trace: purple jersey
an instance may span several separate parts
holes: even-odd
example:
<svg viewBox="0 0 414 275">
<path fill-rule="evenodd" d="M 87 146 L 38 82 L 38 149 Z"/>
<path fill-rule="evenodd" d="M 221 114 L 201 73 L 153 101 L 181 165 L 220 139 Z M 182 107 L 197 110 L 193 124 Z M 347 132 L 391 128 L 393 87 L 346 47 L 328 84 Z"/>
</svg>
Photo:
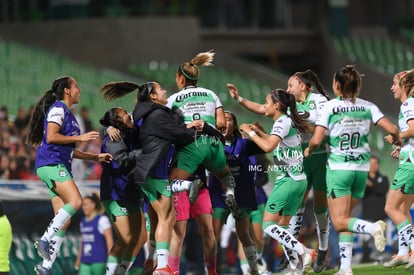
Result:
<svg viewBox="0 0 414 275">
<path fill-rule="evenodd" d="M 256 196 L 254 180 L 254 171 L 251 171 L 249 156 L 252 155 L 262 153 L 255 144 L 249 140 L 238 137 L 234 142 L 225 145 L 225 152 L 228 165 L 236 182 L 235 193 L 235 197 L 239 207 L 252 209 L 253 210 L 257 209 Z M 223 189 L 220 182 L 212 175 L 209 182 L 209 187 L 213 208 L 227 208 L 225 204 L 225 197 Z"/>
<path fill-rule="evenodd" d="M 67 170 L 71 173 L 72 159 L 74 150 L 76 145 L 75 143 L 65 144 L 51 144 L 46 141 L 46 132 L 48 123 L 56 123 L 61 127 L 60 134 L 67 136 L 71 136 L 80 135 L 80 128 L 76 119 L 73 114 L 63 101 L 55 101 L 50 107 L 46 115 L 44 122 L 44 130 L 42 142 L 37 150 L 35 166 L 36 169 L 43 166 L 62 164 L 64 164 Z"/>
<path fill-rule="evenodd" d="M 82 241 L 82 246 L 81 263 L 87 264 L 94 263 L 105 263 L 107 259 L 108 252 L 107 250 L 105 238 L 103 234 L 103 231 L 110 226 L 109 220 L 106 216 L 97 214 L 93 219 L 89 221 L 84 216 L 82 219 L 80 225 L 80 229 Z M 100 226 L 102 227 L 100 231 Z"/>
<path fill-rule="evenodd" d="M 140 204 L 142 199 L 142 195 L 138 192 L 132 176 L 128 176 L 135 165 L 135 159 L 124 158 L 128 160 L 127 166 L 122 166 L 114 159 L 109 163 L 102 162 L 102 171 L 100 185 L 100 195 L 101 201 L 110 200 L 114 200 L 120 203 L 125 203 Z M 123 135 L 123 140 L 126 146 L 123 150 L 129 152 L 135 149 L 139 149 L 138 139 L 136 133 L 131 132 Z M 109 134 L 105 136 L 101 145 L 101 153 L 107 153 L 109 152 L 107 143 L 110 142 Z M 120 152 L 111 152 L 114 156 Z"/>
</svg>

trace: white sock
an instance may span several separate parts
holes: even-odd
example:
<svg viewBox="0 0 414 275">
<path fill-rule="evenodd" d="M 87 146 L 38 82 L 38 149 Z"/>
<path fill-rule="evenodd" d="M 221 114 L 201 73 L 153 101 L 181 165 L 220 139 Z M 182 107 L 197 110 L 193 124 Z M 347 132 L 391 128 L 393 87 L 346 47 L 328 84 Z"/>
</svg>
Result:
<svg viewBox="0 0 414 275">
<path fill-rule="evenodd" d="M 168 261 L 169 251 L 168 249 L 156 249 L 157 259 L 157 268 L 163 268 L 167 266 L 168 265 Z"/>
<path fill-rule="evenodd" d="M 292 270 L 296 270 L 299 264 L 299 259 L 298 254 L 294 251 L 285 247 L 286 246 L 282 246 L 284 253 L 289 262 L 289 265 Z"/>
<path fill-rule="evenodd" d="M 289 249 L 291 249 L 298 253 L 300 255 L 302 255 L 306 253 L 306 249 L 289 231 L 275 224 L 267 226 L 264 230 L 264 232 L 280 243 L 284 246 Z"/>
<path fill-rule="evenodd" d="M 220 235 L 220 247 L 223 248 L 227 248 L 229 244 L 230 239 L 232 232 L 235 232 L 235 221 L 232 215 L 228 215 L 225 223 L 222 228 Z"/>
<path fill-rule="evenodd" d="M 356 220 L 352 228 L 352 232 L 357 233 L 371 234 L 374 232 L 375 228 L 375 224 L 371 222 L 366 221 L 361 219 L 356 219 Z"/>
<path fill-rule="evenodd" d="M 63 226 L 71 217 L 71 214 L 64 209 L 65 205 L 64 207 L 60 208 L 48 226 L 46 230 L 41 238 L 42 240 L 46 240 L 49 242 Z"/>
<path fill-rule="evenodd" d="M 117 270 L 118 264 L 119 263 L 108 262 L 106 264 L 106 275 L 114 275 L 115 273 L 116 268 Z"/>
<path fill-rule="evenodd" d="M 49 251 L 51 251 L 50 256 L 50 260 L 43 259 L 42 266 L 49 269 L 53 267 L 52 266 L 55 261 L 58 254 L 60 250 L 61 244 L 62 246 L 64 236 L 60 236 L 56 235 L 50 240 L 49 245 Z"/>
<path fill-rule="evenodd" d="M 172 180 L 170 183 L 171 188 L 171 192 L 175 193 L 178 192 L 184 191 L 188 191 L 192 182 L 193 181 L 183 180 Z"/>
<path fill-rule="evenodd" d="M 340 269 L 343 270 L 347 270 L 351 268 L 352 256 L 352 249 L 353 243 L 343 242 L 339 242 L 340 262 Z"/>
<path fill-rule="evenodd" d="M 240 265 L 243 274 L 245 273 L 249 273 L 250 271 L 249 264 L 247 263 L 243 263 L 242 265 L 241 263 L 241 267 Z"/>
<path fill-rule="evenodd" d="M 326 251 L 327 251 L 328 247 L 329 231 L 330 223 L 329 225 L 329 220 L 327 217 L 327 213 L 325 212 L 326 213 L 315 214 L 317 213 L 314 214 L 316 222 L 317 233 L 319 242 L 319 250 Z"/>
<path fill-rule="evenodd" d="M 414 251 L 414 238 L 413 229 L 411 224 L 408 224 L 399 230 L 399 235 L 401 232 L 402 237 L 406 240 L 408 240 L 408 244 L 411 249 L 411 251 Z"/>
<path fill-rule="evenodd" d="M 303 216 L 305 209 L 305 207 L 301 207 L 297 209 L 297 211 L 296 215 L 291 217 L 289 224 L 289 230 L 295 238 L 297 238 L 302 225 L 303 220 Z"/>
<path fill-rule="evenodd" d="M 150 258 L 149 257 L 148 242 L 146 242 L 143 247 L 144 251 L 144 258 L 146 259 Z"/>
<path fill-rule="evenodd" d="M 409 248 L 408 243 L 405 239 L 403 234 L 399 231 L 398 232 L 398 256 L 405 256 L 409 254 Z"/>
</svg>

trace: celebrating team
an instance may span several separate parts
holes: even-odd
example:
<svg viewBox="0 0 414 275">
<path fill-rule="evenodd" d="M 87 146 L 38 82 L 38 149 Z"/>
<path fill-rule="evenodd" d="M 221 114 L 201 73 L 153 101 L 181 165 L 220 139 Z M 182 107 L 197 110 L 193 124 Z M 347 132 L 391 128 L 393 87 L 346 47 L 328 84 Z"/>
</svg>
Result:
<svg viewBox="0 0 414 275">
<path fill-rule="evenodd" d="M 212 65 L 214 53 L 211 51 L 197 54 L 191 61 L 179 65 L 176 74 L 176 83 L 179 91 L 168 98 L 159 83 L 151 82 L 139 85 L 129 82 L 108 83 L 102 89 L 104 99 L 109 100 L 137 90 L 137 102 L 131 114 L 119 107 L 109 110 L 100 121 L 109 133 L 102 144 L 102 153 L 96 155 L 79 151 L 75 147 L 76 142 L 98 138 L 98 132 L 80 134 L 79 127 L 69 107 L 79 102 L 80 89 L 73 78 L 65 77 L 55 80 L 52 87 L 38 103 L 30 124 L 29 141 L 38 146 L 36 163 L 37 173 L 50 190 L 52 201 L 56 214 L 43 235 L 36 243 L 39 254 L 44 260 L 34 268 L 38 274 L 49 274 L 71 217 L 81 206 L 81 197 L 71 175 L 71 158 L 75 157 L 102 162 L 101 199 L 118 235 L 108 257 L 106 274 L 126 274 L 146 239 L 141 202 L 148 201 L 151 227 L 148 241 L 149 255 L 146 264 L 146 274 L 178 274 L 182 244 L 184 240 L 186 224 L 191 215 L 198 223 L 203 243 L 205 274 L 217 274 L 216 251 L 221 229 L 229 213 L 235 218 L 236 230 L 240 240 L 243 274 L 268 274 L 262 257 L 262 245 L 258 249 L 249 231 L 251 220 L 262 224 L 262 231 L 280 243 L 289 262 L 288 274 L 305 274 L 312 269 L 316 272 L 324 271 L 326 261 L 329 225 L 328 212 L 333 225 L 338 232 L 341 261 L 338 275 L 353 274 L 351 265 L 353 233 L 373 235 L 377 249 L 381 252 L 385 249 L 385 223 L 381 221 L 371 222 L 350 216 L 352 209 L 363 196 L 369 169 L 370 155 L 368 136 L 371 122 L 388 132 L 385 141 L 395 148 L 391 154 L 400 161 L 385 206 L 386 212 L 398 228 L 400 251 L 387 266 L 406 264 L 407 269 L 414 266 L 414 256 L 409 257 L 409 250 L 414 248 L 414 237 L 409 209 L 414 200 L 414 100 L 414 69 L 395 75 L 392 89 L 395 98 L 402 102 L 399 123 L 400 130 L 388 120 L 374 103 L 358 98 L 362 83 L 361 76 L 354 66 L 344 66 L 334 73 L 332 85 L 335 98 L 329 99 L 314 72 L 310 70 L 295 73 L 289 78 L 287 90 L 273 89 L 266 95 L 264 105 L 242 97 L 234 84 L 227 85 L 232 98 L 248 110 L 269 117 L 274 123 L 268 134 L 258 123 L 243 123 L 238 127 L 236 115 L 224 109 L 215 92 L 198 86 L 199 67 Z M 257 175 L 246 167 L 255 164 L 255 158 L 271 152 L 277 176 L 264 208 L 256 195 L 262 189 L 257 184 Z M 306 201 L 311 188 L 314 195 L 314 208 L 318 237 L 318 251 L 308 248 L 297 240 Z M 258 222 L 254 213 L 261 209 Z M 206 171 L 212 172 L 207 180 Z"/>
</svg>

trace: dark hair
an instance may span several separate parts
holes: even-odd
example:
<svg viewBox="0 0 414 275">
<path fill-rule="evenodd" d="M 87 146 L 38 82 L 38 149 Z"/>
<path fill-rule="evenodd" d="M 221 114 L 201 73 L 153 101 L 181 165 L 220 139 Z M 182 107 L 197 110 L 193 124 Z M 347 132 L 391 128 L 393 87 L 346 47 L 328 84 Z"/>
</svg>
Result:
<svg viewBox="0 0 414 275">
<path fill-rule="evenodd" d="M 214 58 L 215 53 L 211 50 L 210 51 L 197 54 L 190 62 L 187 62 L 180 65 L 177 70 L 177 74 L 179 75 L 183 75 L 185 78 L 186 82 L 186 86 L 191 85 L 196 86 L 198 82 L 199 76 L 199 71 L 198 66 L 211 66 Z"/>
<path fill-rule="evenodd" d="M 231 112 L 229 111 L 224 111 L 224 113 L 226 113 L 230 115 L 233 121 L 233 136 L 237 137 L 241 137 L 241 135 L 238 124 L 236 116 Z"/>
<path fill-rule="evenodd" d="M 314 86 L 318 92 L 324 96 L 325 98 L 329 100 L 329 98 L 326 93 L 318 77 L 312 70 L 309 69 L 303 72 L 298 72 L 294 73 L 294 77 L 295 76 L 301 81 L 305 84 L 308 89 L 311 89 L 312 86 Z"/>
<path fill-rule="evenodd" d="M 90 199 L 95 205 L 95 210 L 100 213 L 103 208 L 98 194 L 94 192 L 95 193 L 90 194 L 85 196 L 84 199 Z"/>
<path fill-rule="evenodd" d="M 279 102 L 281 106 L 280 111 L 284 113 L 284 114 L 288 114 L 299 133 L 303 134 L 304 133 L 310 132 L 310 127 L 304 116 L 300 115 L 297 110 L 295 97 L 291 94 L 282 89 L 276 89 L 269 92 L 273 103 Z M 289 109 L 289 114 L 287 113 Z"/>
<path fill-rule="evenodd" d="M 125 109 L 118 107 L 114 107 L 116 108 L 112 108 L 106 112 L 105 113 L 103 117 L 99 119 L 100 124 L 106 127 L 112 126 L 123 131 L 127 131 L 128 130 L 125 126 L 121 121 L 119 115 L 118 117 L 118 112 Z"/>
<path fill-rule="evenodd" d="M 131 82 L 123 81 L 118 82 L 111 82 L 104 85 L 100 90 L 103 95 L 105 101 L 109 102 L 114 99 L 121 97 L 137 89 L 137 100 L 141 102 L 146 102 L 151 101 L 149 95 L 153 92 L 154 82 L 147 82 L 142 85 L 139 85 Z"/>
<path fill-rule="evenodd" d="M 47 112 L 50 106 L 57 100 L 62 100 L 64 97 L 64 88 L 70 88 L 73 82 L 73 78 L 69 76 L 63 76 L 56 79 L 52 84 L 52 88 L 45 93 L 36 104 L 33 112 L 30 119 L 28 127 L 28 143 L 34 145 L 38 145 L 42 142 L 44 127 L 44 120 Z"/>
<path fill-rule="evenodd" d="M 346 65 L 338 70 L 334 75 L 334 80 L 340 84 L 340 90 L 342 94 L 343 98 L 347 98 L 352 100 L 353 101 L 355 100 L 359 93 L 361 88 L 362 82 L 361 76 L 362 76 L 355 68 L 355 66 L 351 65 Z"/>
</svg>

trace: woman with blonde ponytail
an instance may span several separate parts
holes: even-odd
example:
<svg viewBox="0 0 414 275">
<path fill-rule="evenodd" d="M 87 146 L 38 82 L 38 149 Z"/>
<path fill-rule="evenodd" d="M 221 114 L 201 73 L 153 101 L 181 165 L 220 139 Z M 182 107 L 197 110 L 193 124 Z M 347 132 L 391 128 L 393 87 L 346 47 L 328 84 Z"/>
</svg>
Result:
<svg viewBox="0 0 414 275">
<path fill-rule="evenodd" d="M 209 89 L 198 86 L 201 66 L 211 66 L 215 55 L 214 51 L 209 51 L 198 54 L 188 62 L 181 64 L 176 70 L 176 84 L 179 91 L 168 98 L 168 106 L 182 114 L 185 124 L 190 123 L 194 120 L 202 119 L 208 124 L 218 129 L 217 133 L 221 136 L 220 130 L 226 126 L 224 111 L 222 104 L 216 93 Z M 188 178 L 195 173 L 201 166 L 201 174 L 204 174 L 204 167 L 213 173 L 221 183 L 226 193 L 226 203 L 233 215 L 239 218 L 240 214 L 234 194 L 235 183 L 227 163 L 223 144 L 218 138 L 204 136 L 201 142 L 197 142 L 180 149 L 177 153 L 176 167 L 172 169 L 170 177 L 172 188 L 180 190 L 189 184 Z M 171 247 L 169 262 L 174 271 L 178 273 L 182 246 L 186 232 L 186 224 L 191 215 L 198 222 L 203 242 L 204 262 L 209 275 L 217 275 L 216 264 L 216 239 L 214 235 L 212 220 L 212 208 L 210 196 L 205 184 L 199 184 L 197 192 L 182 192 L 174 194 L 174 201 L 179 202 L 175 204 L 177 215 Z M 200 174 L 199 178 L 204 178 Z"/>
</svg>

